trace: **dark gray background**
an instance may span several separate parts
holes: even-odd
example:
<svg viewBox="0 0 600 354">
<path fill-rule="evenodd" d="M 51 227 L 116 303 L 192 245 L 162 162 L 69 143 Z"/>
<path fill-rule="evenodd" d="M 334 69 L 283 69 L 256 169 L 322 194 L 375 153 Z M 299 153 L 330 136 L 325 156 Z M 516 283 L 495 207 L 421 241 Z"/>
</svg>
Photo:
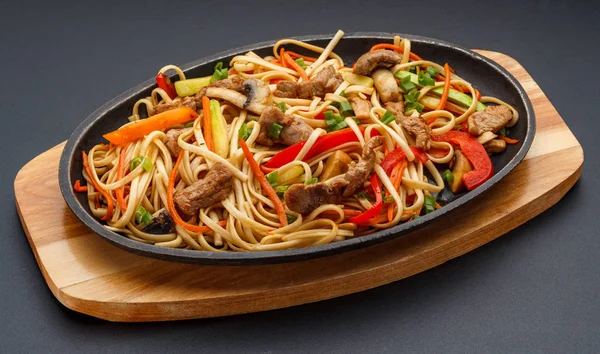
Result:
<svg viewBox="0 0 600 354">
<path fill-rule="evenodd" d="M 0 90 L 2 136 L 0 140 L 1 182 L 0 313 L 0 351 L 15 352 L 111 351 L 242 352 L 458 352 L 600 352 L 600 223 L 598 215 L 599 119 L 595 105 L 599 99 L 599 2 L 539 1 L 524 2 L 459 1 L 344 1 L 275 1 L 234 5 L 229 1 L 210 2 L 145 0 L 120 4 L 95 4 L 82 1 L 38 2 L 20 1 L 2 2 L 0 9 L 0 64 L 3 69 Z M 323 302 L 276 311 L 225 318 L 154 324 L 113 324 L 75 313 L 60 305 L 47 288 L 20 225 L 14 202 L 13 180 L 20 167 L 40 153 L 66 139 L 79 122 L 100 105 L 129 88 L 149 78 L 165 63 L 183 64 L 212 53 L 247 44 L 289 36 L 335 32 L 339 28 L 348 31 L 386 31 L 410 33 L 438 38 L 468 47 L 495 50 L 516 58 L 541 86 L 584 147 L 586 159 L 583 177 L 559 204 L 513 232 L 466 255 L 420 275 L 372 290 Z"/>
</svg>

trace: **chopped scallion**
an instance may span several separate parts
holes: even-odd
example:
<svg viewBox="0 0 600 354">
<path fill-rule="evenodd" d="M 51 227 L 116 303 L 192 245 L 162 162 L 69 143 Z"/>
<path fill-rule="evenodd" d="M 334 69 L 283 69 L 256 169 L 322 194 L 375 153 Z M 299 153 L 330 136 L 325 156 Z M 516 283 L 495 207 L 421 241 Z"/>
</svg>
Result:
<svg viewBox="0 0 600 354">
<path fill-rule="evenodd" d="M 151 161 L 146 157 L 141 155 L 136 157 L 130 162 L 130 171 L 134 170 L 141 164 L 144 170 L 148 172 L 152 170 L 153 165 Z"/>
<path fill-rule="evenodd" d="M 344 121 L 342 121 L 332 126 L 327 129 L 328 132 L 331 132 L 347 128 L 348 126 L 346 122 Z"/>
<path fill-rule="evenodd" d="M 283 102 L 279 102 L 281 103 L 276 104 L 276 108 L 277 107 L 284 113 L 286 112 L 287 108 L 285 103 Z"/>
<path fill-rule="evenodd" d="M 251 134 L 253 129 L 248 127 L 246 123 L 243 123 L 238 133 L 238 136 L 239 138 L 244 140 L 245 141 L 249 138 Z"/>
<path fill-rule="evenodd" d="M 435 84 L 435 80 L 433 80 L 429 73 L 426 73 L 422 72 L 418 74 L 418 82 L 420 86 L 432 86 Z"/>
<path fill-rule="evenodd" d="M 427 67 L 427 74 L 428 72 L 431 77 L 434 77 L 440 74 L 438 70 L 432 66 L 431 65 Z"/>
<path fill-rule="evenodd" d="M 418 219 L 420 216 L 418 214 L 414 214 L 412 218 L 412 220 Z"/>
<path fill-rule="evenodd" d="M 424 107 L 421 103 L 417 102 L 411 102 L 413 103 L 408 103 L 405 108 L 405 113 L 407 113 L 413 110 L 413 109 L 419 111 L 417 112 L 421 113 Z"/>
<path fill-rule="evenodd" d="M 304 70 L 306 70 L 307 67 L 305 63 L 303 58 L 299 58 L 295 59 L 295 62 Z"/>
<path fill-rule="evenodd" d="M 351 105 L 348 101 L 344 101 L 339 103 L 339 109 L 342 114 L 346 116 L 351 115 L 354 113 L 353 109 Z"/>
<path fill-rule="evenodd" d="M 282 125 L 277 123 L 274 123 L 270 126 L 269 131 L 269 137 L 273 139 L 279 139 L 282 129 L 283 131 L 283 127 Z"/>
<path fill-rule="evenodd" d="M 381 122 L 387 125 L 393 121 L 395 121 L 397 117 L 393 115 L 390 111 L 386 111 L 384 115 L 381 118 Z"/>
<path fill-rule="evenodd" d="M 420 93 L 418 90 L 414 89 L 404 95 L 405 101 L 408 103 L 412 103 L 417 102 Z"/>
<path fill-rule="evenodd" d="M 194 126 L 194 122 L 188 122 L 185 126 L 185 128 L 190 128 Z"/>
<path fill-rule="evenodd" d="M 407 92 L 412 90 L 416 88 L 415 84 L 411 81 L 411 75 L 407 75 L 401 79 L 400 82 L 400 86 L 403 90 Z"/>
<path fill-rule="evenodd" d="M 210 82 L 211 83 L 225 79 L 228 77 L 228 68 L 223 68 L 223 62 L 220 62 L 215 65 L 214 70 L 213 76 L 211 77 Z"/>
<path fill-rule="evenodd" d="M 428 214 L 434 211 L 435 211 L 436 198 L 432 196 L 428 195 L 425 195 L 424 205 L 425 207 L 426 214 Z"/>
<path fill-rule="evenodd" d="M 277 186 L 275 189 L 276 194 L 282 199 L 284 197 L 284 193 L 289 189 L 289 186 Z"/>
<path fill-rule="evenodd" d="M 277 186 L 278 172 L 279 171 L 274 171 L 266 175 L 266 178 L 268 182 L 269 182 L 271 186 L 275 187 Z"/>
<path fill-rule="evenodd" d="M 390 195 L 391 196 L 387 196 L 383 197 L 383 202 L 386 204 L 390 204 L 394 202 L 394 200 L 392 196 Z"/>
<path fill-rule="evenodd" d="M 288 222 L 289 223 L 291 224 L 292 223 L 297 220 L 297 217 L 293 215 L 290 214 L 286 214 Z"/>
<path fill-rule="evenodd" d="M 314 184 L 318 182 L 318 178 L 313 178 L 309 179 L 309 180 L 305 182 L 305 185 L 309 185 Z"/>
<path fill-rule="evenodd" d="M 142 224 L 147 225 L 151 222 L 153 218 L 152 214 L 147 211 L 146 210 L 143 206 L 138 206 L 135 211 L 134 213 L 134 217 L 137 224 Z"/>
<path fill-rule="evenodd" d="M 499 132 L 500 135 L 506 136 L 506 129 L 504 126 Z"/>
<path fill-rule="evenodd" d="M 452 172 L 448 169 L 442 174 L 442 177 L 447 183 L 452 184 L 454 180 L 454 176 Z"/>
</svg>

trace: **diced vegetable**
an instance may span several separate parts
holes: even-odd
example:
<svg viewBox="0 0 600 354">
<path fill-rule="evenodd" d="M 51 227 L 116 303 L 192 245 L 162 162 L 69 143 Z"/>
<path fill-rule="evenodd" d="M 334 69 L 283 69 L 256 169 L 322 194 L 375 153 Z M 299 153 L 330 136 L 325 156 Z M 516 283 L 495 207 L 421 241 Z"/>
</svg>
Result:
<svg viewBox="0 0 600 354">
<path fill-rule="evenodd" d="M 212 76 L 208 76 L 206 77 L 196 78 L 177 81 L 174 84 L 175 89 L 178 96 L 182 97 L 194 95 L 198 93 L 201 89 L 209 85 L 211 82 Z"/>
<path fill-rule="evenodd" d="M 352 85 L 358 85 L 366 87 L 373 87 L 374 82 L 373 79 L 367 76 L 359 75 L 348 72 L 342 74 L 344 79 Z"/>
<path fill-rule="evenodd" d="M 435 211 L 436 198 L 430 195 L 425 195 L 424 205 L 426 214 L 428 214 L 434 211 Z"/>
<path fill-rule="evenodd" d="M 188 107 L 182 107 L 160 113 L 145 119 L 140 120 L 136 122 L 104 135 L 102 136 L 113 144 L 116 145 L 121 145 L 130 142 L 147 135 L 153 131 L 158 130 L 163 130 L 172 126 L 189 122 L 194 120 L 198 116 L 195 111 Z"/>
<path fill-rule="evenodd" d="M 403 90 L 408 92 L 416 88 L 416 84 L 411 81 L 411 77 L 410 74 L 400 79 L 400 86 Z M 418 77 L 417 79 L 417 84 L 418 82 Z M 398 71 L 401 72 L 403 71 Z"/>
<path fill-rule="evenodd" d="M 440 74 L 440 73 L 437 69 L 430 65 L 430 66 L 427 67 L 427 73 L 432 77 L 434 77 Z"/>
<path fill-rule="evenodd" d="M 418 75 L 418 84 L 421 86 L 431 86 L 435 85 L 435 80 L 431 77 L 429 73 L 420 72 Z"/>
<path fill-rule="evenodd" d="M 448 95 L 448 99 L 449 101 L 469 107 L 472 103 L 472 98 L 471 96 L 454 89 L 450 88 Z M 410 77 L 409 81 L 413 83 L 414 85 L 419 86 L 418 75 L 405 71 L 398 71 L 395 73 L 395 77 L 401 80 L 406 80 L 407 77 Z M 438 87 L 428 92 L 434 93 L 439 96 L 441 96 L 443 92 L 443 87 Z M 483 110 L 487 107 L 482 103 L 478 101 L 477 110 Z"/>
<path fill-rule="evenodd" d="M 387 125 L 393 121 L 395 121 L 397 117 L 393 115 L 390 111 L 386 111 L 384 115 L 381 118 L 381 122 Z"/>
<path fill-rule="evenodd" d="M 348 124 L 344 121 L 342 121 L 327 129 L 328 132 L 332 132 L 340 130 L 347 128 L 348 128 Z"/>
<path fill-rule="evenodd" d="M 277 123 L 273 123 L 269 128 L 268 132 L 268 136 L 273 139 L 279 139 L 281 133 L 283 129 L 283 127 L 281 124 Z"/>
<path fill-rule="evenodd" d="M 454 176 L 452 172 L 448 169 L 442 174 L 442 178 L 449 184 L 452 184 L 454 180 Z"/>
<path fill-rule="evenodd" d="M 278 185 L 277 181 L 278 179 L 278 171 L 274 171 L 266 175 L 266 179 L 272 187 L 274 187 Z"/>
<path fill-rule="evenodd" d="M 187 123 L 186 123 L 184 127 L 187 128 L 192 128 L 194 126 L 194 122 L 189 122 Z"/>
<path fill-rule="evenodd" d="M 503 126 L 499 132 L 499 136 L 500 135 L 506 136 L 506 128 L 504 127 Z"/>
<path fill-rule="evenodd" d="M 141 164 L 143 168 L 146 172 L 150 172 L 152 169 L 153 165 L 151 161 L 146 157 L 141 155 L 136 157 L 130 162 L 130 171 L 132 171 L 136 168 Z"/>
<path fill-rule="evenodd" d="M 81 181 L 77 179 L 74 185 L 74 191 L 80 193 L 89 191 L 87 186 L 81 186 Z"/>
<path fill-rule="evenodd" d="M 153 218 L 152 214 L 147 211 L 144 207 L 140 205 L 136 209 L 134 214 L 135 220 L 138 225 L 140 224 L 147 225 L 153 220 Z"/>
<path fill-rule="evenodd" d="M 339 103 L 339 109 L 343 115 L 348 116 L 353 114 L 354 113 L 353 109 L 351 105 L 348 101 L 344 101 Z"/>
<path fill-rule="evenodd" d="M 250 129 L 246 123 L 243 123 L 238 133 L 238 137 L 246 141 L 250 136 L 253 130 L 251 127 Z"/>
<path fill-rule="evenodd" d="M 325 181 L 331 178 L 339 175 L 346 172 L 350 163 L 353 161 L 344 151 L 338 150 L 333 153 L 326 161 L 321 174 L 318 178 L 322 181 Z"/>
<path fill-rule="evenodd" d="M 405 107 L 405 113 L 408 113 L 413 110 L 417 110 L 420 114 L 423 111 L 424 105 L 418 102 L 409 102 L 411 103 L 407 103 Z"/>
<path fill-rule="evenodd" d="M 406 102 L 409 103 L 417 102 L 417 101 L 419 97 L 420 93 L 418 90 L 414 89 L 412 90 L 406 94 L 404 96 Z"/>
<path fill-rule="evenodd" d="M 214 68 L 214 72 L 210 80 L 210 84 L 220 80 L 226 79 L 228 76 L 228 68 L 224 68 L 223 66 L 223 62 L 220 62 L 216 64 Z"/>
<path fill-rule="evenodd" d="M 414 220 L 419 218 L 421 217 L 417 214 L 415 214 L 412 216 L 412 220 Z"/>
<path fill-rule="evenodd" d="M 276 108 L 277 107 L 284 113 L 286 112 L 287 108 L 285 103 L 283 102 L 279 102 L 281 103 L 276 104 Z"/>
<path fill-rule="evenodd" d="M 444 65 L 445 79 L 444 84 L 443 91 L 441 95 L 440 102 L 437 108 L 439 110 L 444 109 L 448 98 L 450 87 L 451 82 L 451 78 L 450 67 L 449 66 L 446 62 Z"/>
<path fill-rule="evenodd" d="M 214 152 L 223 158 L 227 158 L 229 153 L 229 141 L 226 126 L 226 122 L 221 112 L 219 102 L 216 100 L 210 100 L 210 114 L 212 138 L 214 146 L 215 151 Z"/>
<path fill-rule="evenodd" d="M 305 63 L 303 58 L 298 58 L 294 60 L 304 71 L 305 69 L 306 71 L 307 67 Z"/>
</svg>

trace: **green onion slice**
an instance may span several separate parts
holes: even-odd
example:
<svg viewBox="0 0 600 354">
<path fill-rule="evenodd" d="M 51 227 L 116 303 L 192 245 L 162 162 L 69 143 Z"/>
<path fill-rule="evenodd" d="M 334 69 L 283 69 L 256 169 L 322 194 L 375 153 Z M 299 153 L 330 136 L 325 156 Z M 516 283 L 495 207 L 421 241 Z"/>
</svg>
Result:
<svg viewBox="0 0 600 354">
<path fill-rule="evenodd" d="M 270 126 L 268 134 L 270 138 L 275 139 L 279 139 L 283 127 L 282 125 L 277 123 L 274 123 Z"/>
</svg>

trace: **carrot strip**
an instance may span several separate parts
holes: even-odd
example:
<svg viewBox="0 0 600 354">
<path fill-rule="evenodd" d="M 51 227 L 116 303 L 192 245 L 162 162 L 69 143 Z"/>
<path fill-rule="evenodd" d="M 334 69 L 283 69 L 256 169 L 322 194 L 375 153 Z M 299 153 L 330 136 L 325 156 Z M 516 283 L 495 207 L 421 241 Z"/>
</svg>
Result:
<svg viewBox="0 0 600 354">
<path fill-rule="evenodd" d="M 153 131 L 166 129 L 175 125 L 192 121 L 198 116 L 195 111 L 188 107 L 179 108 L 163 112 L 129 125 L 128 125 L 102 136 L 112 144 L 121 145 L 130 142 L 147 135 Z"/>
<path fill-rule="evenodd" d="M 204 137 L 207 147 L 211 152 L 215 152 L 214 143 L 212 137 L 212 132 L 210 118 L 210 101 L 207 96 L 203 96 L 202 99 L 203 117 L 204 133 Z"/>
<path fill-rule="evenodd" d="M 380 49 L 391 49 L 403 54 L 404 50 L 402 47 L 393 45 L 394 44 L 383 43 L 379 43 L 381 44 L 374 45 L 370 50 L 370 51 L 374 51 Z M 423 60 L 422 59 L 422 58 L 415 54 L 411 52 L 409 54 L 409 58 L 415 61 Z"/>
<path fill-rule="evenodd" d="M 448 96 L 450 88 L 450 82 L 451 78 L 450 69 L 449 65 L 446 62 L 444 65 L 445 77 L 444 90 L 440 100 L 440 102 L 437 108 L 437 110 L 439 110 L 444 109 Z"/>
<path fill-rule="evenodd" d="M 82 152 L 82 156 L 84 169 L 90 180 L 91 180 L 94 187 L 107 201 L 107 212 L 104 217 L 101 218 L 103 221 L 110 220 L 112 216 L 114 208 L 114 203 L 110 194 L 102 189 L 100 187 L 96 181 L 92 176 L 92 172 L 88 162 L 88 157 L 84 150 Z"/>
<path fill-rule="evenodd" d="M 283 47 L 280 50 L 280 56 L 281 66 L 285 68 L 288 68 L 286 61 L 285 59 L 284 61 L 284 55 L 285 51 Z"/>
<path fill-rule="evenodd" d="M 520 140 L 508 138 L 508 137 L 502 135 L 498 135 L 499 138 L 503 140 L 508 144 L 515 144 L 519 143 Z"/>
<path fill-rule="evenodd" d="M 287 54 L 293 59 L 295 59 L 302 58 L 302 59 L 310 61 L 315 62 L 319 59 L 318 58 L 310 57 L 311 56 L 306 56 L 296 53 L 292 51 L 286 51 Z"/>
<path fill-rule="evenodd" d="M 74 185 L 74 191 L 79 193 L 83 192 L 87 192 L 88 191 L 88 187 L 86 186 L 81 186 L 81 181 L 77 179 Z"/>
<path fill-rule="evenodd" d="M 379 223 L 387 221 L 387 215 L 385 214 L 379 214 L 370 220 L 369 223 L 370 225 L 374 225 Z"/>
<path fill-rule="evenodd" d="M 119 180 L 124 177 L 125 167 L 125 158 L 126 154 L 129 144 L 126 144 L 121 150 L 118 163 L 117 170 L 117 179 Z M 127 205 L 124 199 L 124 186 L 116 189 L 115 192 L 117 201 L 123 212 L 125 212 L 127 208 Z"/>
<path fill-rule="evenodd" d="M 288 225 L 287 216 L 283 204 L 261 170 L 258 164 L 254 158 L 247 144 L 242 138 L 238 140 L 240 146 L 242 149 L 247 160 L 248 161 L 253 172 L 256 176 L 261 185 L 261 186 L 273 203 L 275 209 L 278 215 L 281 225 L 284 226 Z"/>
<path fill-rule="evenodd" d="M 285 52 L 283 52 L 282 56 L 287 63 L 288 64 L 295 70 L 298 72 L 304 81 L 308 81 L 309 79 L 305 71 Z"/>
<path fill-rule="evenodd" d="M 186 222 L 179 216 L 175 208 L 173 197 L 174 190 L 175 186 L 175 181 L 179 167 L 183 157 L 183 151 L 181 151 L 170 175 L 168 183 L 167 194 L 167 208 L 171 216 L 176 223 L 187 230 L 194 232 L 202 233 L 207 232 L 212 230 L 210 227 L 206 226 L 193 225 Z M 218 222 L 219 225 L 223 227 L 228 223 L 224 220 Z"/>
</svg>

